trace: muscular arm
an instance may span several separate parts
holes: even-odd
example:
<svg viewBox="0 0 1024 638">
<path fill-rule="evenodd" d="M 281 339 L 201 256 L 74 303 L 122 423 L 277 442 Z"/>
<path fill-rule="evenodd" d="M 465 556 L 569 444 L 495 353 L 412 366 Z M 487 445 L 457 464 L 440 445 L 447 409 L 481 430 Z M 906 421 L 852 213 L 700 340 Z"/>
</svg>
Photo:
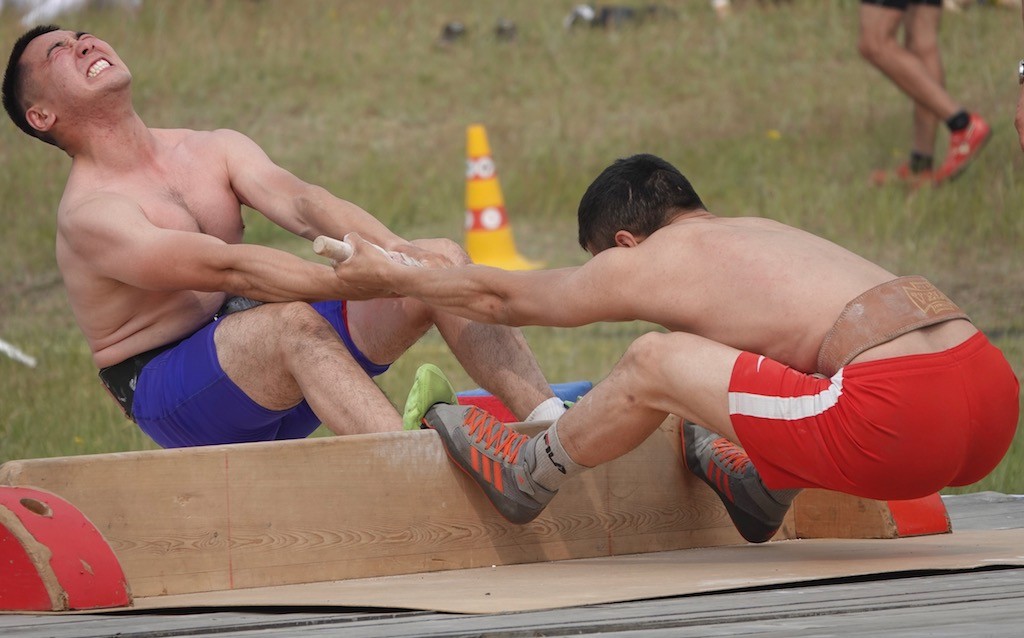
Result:
<svg viewBox="0 0 1024 638">
<path fill-rule="evenodd" d="M 419 268 L 397 264 L 358 238 L 351 237 L 356 249 L 352 257 L 336 266 L 337 277 L 347 284 L 361 289 L 412 297 L 472 320 L 516 326 L 537 325 L 572 327 L 602 321 L 624 321 L 638 318 L 637 290 L 622 279 L 622 273 L 637 272 L 628 265 L 635 257 L 629 253 L 637 249 L 613 249 L 604 252 L 581 267 L 534 271 L 510 271 L 478 265 L 444 268 Z"/>
<path fill-rule="evenodd" d="M 354 232 L 387 249 L 419 254 L 422 249 L 411 246 L 407 241 L 392 232 L 381 222 L 357 205 L 334 196 L 324 188 L 306 182 L 274 163 L 255 142 L 238 132 L 227 130 L 214 132 L 226 158 L 228 174 L 232 188 L 241 202 L 263 214 L 278 225 L 295 234 L 311 240 L 320 234 L 339 238 L 350 232 Z"/>
<path fill-rule="evenodd" d="M 75 255 L 75 263 L 99 275 L 143 290 L 162 291 L 189 290 L 230 293 L 268 302 L 294 300 L 311 301 L 339 298 L 365 298 L 363 291 L 338 280 L 328 266 L 304 260 L 284 251 L 248 244 L 229 244 L 215 237 L 201 233 L 162 228 L 152 224 L 138 205 L 125 197 L 111 194 L 94 195 L 60 217 L 58 247 Z"/>
</svg>

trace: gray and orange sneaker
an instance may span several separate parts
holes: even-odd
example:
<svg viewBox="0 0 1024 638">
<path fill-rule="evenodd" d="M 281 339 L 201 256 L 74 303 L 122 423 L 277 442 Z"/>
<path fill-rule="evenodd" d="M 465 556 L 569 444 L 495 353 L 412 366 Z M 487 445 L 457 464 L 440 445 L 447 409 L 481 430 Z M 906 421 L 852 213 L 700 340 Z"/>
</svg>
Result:
<svg viewBox="0 0 1024 638">
<path fill-rule="evenodd" d="M 540 437 L 531 437 L 519 433 L 480 408 L 469 405 L 448 405 L 439 403 L 428 410 L 423 418 L 423 424 L 438 432 L 449 457 L 478 484 L 501 515 L 512 523 L 523 524 L 531 521 L 539 515 L 557 492 L 547 490 L 534 482 L 531 476 L 534 449 Z"/>
<path fill-rule="evenodd" d="M 735 526 L 743 538 L 752 543 L 762 543 L 771 539 L 781 526 L 790 504 L 784 505 L 772 498 L 748 456 L 740 447 L 727 439 L 698 425 L 684 421 L 682 433 L 683 437 L 684 459 L 688 469 L 710 487 L 720 498 Z"/>
</svg>

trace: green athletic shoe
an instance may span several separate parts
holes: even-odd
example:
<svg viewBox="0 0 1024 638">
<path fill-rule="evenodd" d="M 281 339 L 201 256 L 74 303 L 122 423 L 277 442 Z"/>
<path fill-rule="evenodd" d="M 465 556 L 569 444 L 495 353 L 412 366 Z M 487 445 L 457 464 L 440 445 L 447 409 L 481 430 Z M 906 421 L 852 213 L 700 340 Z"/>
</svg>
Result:
<svg viewBox="0 0 1024 638">
<path fill-rule="evenodd" d="M 457 403 L 457 396 L 452 386 L 441 370 L 433 364 L 424 364 L 416 371 L 413 384 L 408 395 L 403 414 L 403 430 L 418 430 L 427 411 L 434 405 L 440 403 L 453 405 Z"/>
</svg>

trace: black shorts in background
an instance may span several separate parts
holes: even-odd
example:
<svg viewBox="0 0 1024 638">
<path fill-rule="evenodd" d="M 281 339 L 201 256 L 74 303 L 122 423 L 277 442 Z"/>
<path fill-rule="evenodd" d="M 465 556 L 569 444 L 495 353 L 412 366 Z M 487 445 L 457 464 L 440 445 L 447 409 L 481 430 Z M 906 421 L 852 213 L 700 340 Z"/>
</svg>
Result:
<svg viewBox="0 0 1024 638">
<path fill-rule="evenodd" d="M 942 0 L 861 0 L 861 4 L 867 4 L 896 9 L 901 10 L 906 10 L 909 5 L 927 5 L 937 7 L 941 9 L 942 5 Z"/>
</svg>

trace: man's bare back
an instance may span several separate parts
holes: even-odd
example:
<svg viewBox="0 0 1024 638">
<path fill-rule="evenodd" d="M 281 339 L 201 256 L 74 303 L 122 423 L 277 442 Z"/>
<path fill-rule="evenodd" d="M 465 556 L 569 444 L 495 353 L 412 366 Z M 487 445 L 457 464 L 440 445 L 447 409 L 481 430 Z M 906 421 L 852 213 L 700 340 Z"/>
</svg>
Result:
<svg viewBox="0 0 1024 638">
<path fill-rule="evenodd" d="M 339 276 L 350 283 L 367 286 L 382 285 L 400 294 L 414 295 L 444 306 L 480 320 L 523 325 L 577 326 L 598 321 L 644 320 L 671 330 L 695 334 L 738 349 L 762 354 L 804 372 L 814 372 L 822 340 L 848 302 L 870 288 L 895 278 L 894 274 L 825 239 L 765 218 L 724 218 L 702 211 L 682 215 L 647 237 L 636 237 L 635 244 L 603 250 L 582 267 L 543 272 L 501 273 L 471 267 L 460 271 L 465 280 L 444 272 L 429 275 L 388 264 L 363 249 L 356 258 L 338 267 Z M 953 321 L 898 338 L 862 354 L 857 361 L 912 352 L 933 352 L 957 345 L 977 330 L 967 321 Z"/>
<path fill-rule="evenodd" d="M 613 260 L 628 260 L 630 267 L 615 263 L 610 270 L 638 277 L 630 287 L 643 292 L 637 299 L 639 319 L 655 322 L 667 328 L 697 334 L 741 350 L 758 352 L 803 371 L 813 371 L 821 340 L 848 301 L 865 290 L 896 276 L 824 239 L 765 218 L 720 218 L 704 212 L 681 216 L 632 248 L 616 248 L 595 256 L 594 265 L 606 255 Z"/>
<path fill-rule="evenodd" d="M 639 300 L 645 316 L 638 317 L 672 329 L 694 333 L 741 350 L 757 352 L 805 372 L 816 372 L 817 355 L 823 339 L 847 303 L 862 292 L 896 277 L 893 273 L 823 238 L 766 218 L 720 218 L 704 212 L 680 217 L 637 245 L 637 254 L 630 256 L 637 268 L 621 272 L 634 272 L 639 279 L 633 286 L 644 293 Z M 932 346 L 911 338 L 903 343 L 912 350 L 938 351 L 956 344 L 939 337 Z M 958 343 L 976 331 L 968 322 L 956 322 L 960 328 L 936 328 Z M 865 353 L 858 361 L 901 353 L 902 349 L 890 345 L 886 352 Z"/>
<path fill-rule="evenodd" d="M 210 319 L 224 301 L 225 293 L 188 290 L 146 290 L 114 279 L 96 269 L 95 255 L 106 248 L 90 243 L 101 233 L 104 224 L 132 223 L 132 214 L 139 214 L 156 227 L 213 236 L 231 245 L 241 242 L 243 231 L 240 202 L 230 187 L 223 154 L 215 133 L 184 130 L 152 130 L 155 152 L 148 163 L 129 166 L 105 166 L 75 161 L 58 212 L 57 260 L 68 291 L 70 304 L 91 348 L 97 366 L 102 367 L 185 336 Z M 108 210 L 120 211 L 110 219 L 77 219 L 81 216 L 102 216 Z M 117 254 L 131 256 L 131 247 L 121 247 Z M 79 232 L 84 223 L 94 231 Z"/>
</svg>

